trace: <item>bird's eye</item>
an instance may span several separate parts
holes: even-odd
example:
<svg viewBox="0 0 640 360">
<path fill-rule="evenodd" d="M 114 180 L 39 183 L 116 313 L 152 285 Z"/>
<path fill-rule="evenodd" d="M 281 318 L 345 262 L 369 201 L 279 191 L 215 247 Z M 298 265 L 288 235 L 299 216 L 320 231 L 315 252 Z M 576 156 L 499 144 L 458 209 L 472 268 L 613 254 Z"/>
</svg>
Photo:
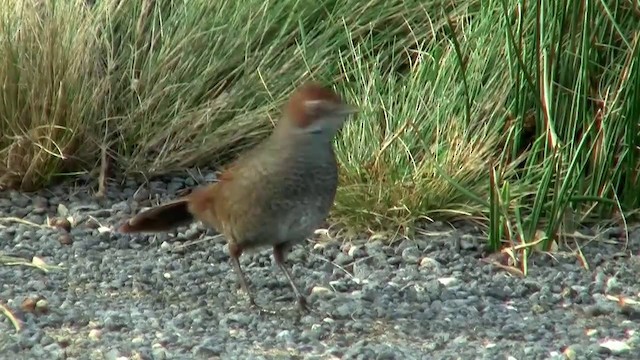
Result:
<svg viewBox="0 0 640 360">
<path fill-rule="evenodd" d="M 327 103 L 325 102 L 327 101 L 319 100 L 307 100 L 305 103 L 305 107 L 307 111 L 308 114 L 319 114 L 323 112 L 326 108 Z"/>
</svg>

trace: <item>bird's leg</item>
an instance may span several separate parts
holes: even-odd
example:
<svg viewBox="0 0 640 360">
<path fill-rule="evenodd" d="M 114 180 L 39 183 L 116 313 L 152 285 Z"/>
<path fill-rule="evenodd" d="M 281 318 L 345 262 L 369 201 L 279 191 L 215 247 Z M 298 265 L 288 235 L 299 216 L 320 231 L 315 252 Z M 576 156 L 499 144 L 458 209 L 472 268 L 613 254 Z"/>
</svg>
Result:
<svg viewBox="0 0 640 360">
<path fill-rule="evenodd" d="M 249 289 L 248 283 L 245 275 L 242 269 L 240 264 L 239 259 L 243 251 L 242 247 L 238 245 L 233 243 L 229 243 L 229 249 L 231 260 L 234 270 L 236 273 L 241 287 L 247 296 L 249 300 L 251 307 L 255 308 L 262 312 L 271 313 L 271 312 L 259 306 L 258 306 L 252 293 Z"/>
<path fill-rule="evenodd" d="M 306 312 L 310 310 L 307 304 L 307 301 L 298 288 L 292 278 L 290 271 L 286 265 L 286 251 L 288 251 L 288 243 L 284 243 L 280 244 L 274 245 L 273 249 L 273 253 L 274 259 L 279 268 L 283 271 L 289 282 L 293 290 L 296 297 L 299 310 Z"/>
</svg>

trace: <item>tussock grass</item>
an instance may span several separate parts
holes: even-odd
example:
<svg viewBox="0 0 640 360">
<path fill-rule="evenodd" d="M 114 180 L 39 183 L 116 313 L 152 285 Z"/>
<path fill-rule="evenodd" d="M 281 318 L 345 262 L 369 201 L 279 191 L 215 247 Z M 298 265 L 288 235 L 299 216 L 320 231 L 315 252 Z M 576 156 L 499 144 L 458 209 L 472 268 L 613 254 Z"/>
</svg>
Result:
<svg viewBox="0 0 640 360">
<path fill-rule="evenodd" d="M 1 0 L 0 5 L 3 10 L 0 14 L 0 80 L 2 94 L 0 100 L 0 183 L 6 186 L 32 189 L 45 185 L 62 169 L 93 166 L 95 154 L 91 136 L 99 125 L 98 107 L 92 103 L 100 98 L 101 79 L 93 75 L 93 71 L 96 61 L 96 43 L 91 25 L 71 2 L 57 3 L 55 7 L 50 7 L 38 2 Z"/>
<path fill-rule="evenodd" d="M 580 224 L 627 214 L 638 206 L 638 135 L 640 72 L 638 40 L 640 12 L 630 1 L 595 2 L 457 1 L 243 1 L 100 1 L 96 4 L 0 0 L 3 11 L 0 20 L 0 77 L 4 99 L 0 103 L 0 184 L 30 190 L 45 185 L 61 174 L 95 169 L 100 161 L 100 148 L 107 148 L 115 166 L 125 173 L 160 174 L 190 166 L 221 165 L 268 134 L 288 93 L 307 78 L 332 84 L 346 99 L 360 107 L 361 114 L 348 124 L 337 143 L 342 180 L 333 217 L 354 229 L 412 231 L 419 220 L 469 218 L 488 225 L 491 244 L 497 249 L 503 239 L 522 244 L 538 239 L 542 228 L 545 247 L 563 231 L 570 231 Z"/>
</svg>

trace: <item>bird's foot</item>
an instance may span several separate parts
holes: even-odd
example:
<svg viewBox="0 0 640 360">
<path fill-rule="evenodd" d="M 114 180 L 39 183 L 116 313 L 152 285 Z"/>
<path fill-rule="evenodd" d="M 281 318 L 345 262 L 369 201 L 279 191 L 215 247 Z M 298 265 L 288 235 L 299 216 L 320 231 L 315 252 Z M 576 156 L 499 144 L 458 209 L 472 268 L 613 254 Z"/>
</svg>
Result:
<svg viewBox="0 0 640 360">
<path fill-rule="evenodd" d="M 278 313 L 276 310 L 268 309 L 265 308 L 261 306 L 256 303 L 254 298 L 250 297 L 249 299 L 250 307 L 253 311 L 254 310 L 263 315 L 274 315 Z"/>
<path fill-rule="evenodd" d="M 307 299 L 303 296 L 297 298 L 297 304 L 298 314 L 301 316 L 305 315 L 310 314 L 320 317 L 327 318 L 332 318 L 331 314 L 327 312 L 322 312 L 316 309 L 315 309 L 308 304 Z"/>
<path fill-rule="evenodd" d="M 301 296 L 297 297 L 297 303 L 298 309 L 301 313 L 305 313 L 314 312 L 308 304 L 307 300 L 304 296 Z"/>
</svg>

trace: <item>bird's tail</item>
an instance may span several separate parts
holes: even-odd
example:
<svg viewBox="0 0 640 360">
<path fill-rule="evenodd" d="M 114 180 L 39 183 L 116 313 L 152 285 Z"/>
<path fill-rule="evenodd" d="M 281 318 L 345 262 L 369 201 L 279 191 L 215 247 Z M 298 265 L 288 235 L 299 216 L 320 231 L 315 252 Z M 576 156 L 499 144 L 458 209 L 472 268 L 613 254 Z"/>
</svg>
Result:
<svg viewBox="0 0 640 360">
<path fill-rule="evenodd" d="M 149 209 L 138 214 L 129 219 L 119 227 L 118 231 L 124 233 L 155 232 L 169 231 L 183 225 L 186 225 L 195 220 L 189 209 L 189 203 L 187 198 L 183 198 Z"/>
</svg>

